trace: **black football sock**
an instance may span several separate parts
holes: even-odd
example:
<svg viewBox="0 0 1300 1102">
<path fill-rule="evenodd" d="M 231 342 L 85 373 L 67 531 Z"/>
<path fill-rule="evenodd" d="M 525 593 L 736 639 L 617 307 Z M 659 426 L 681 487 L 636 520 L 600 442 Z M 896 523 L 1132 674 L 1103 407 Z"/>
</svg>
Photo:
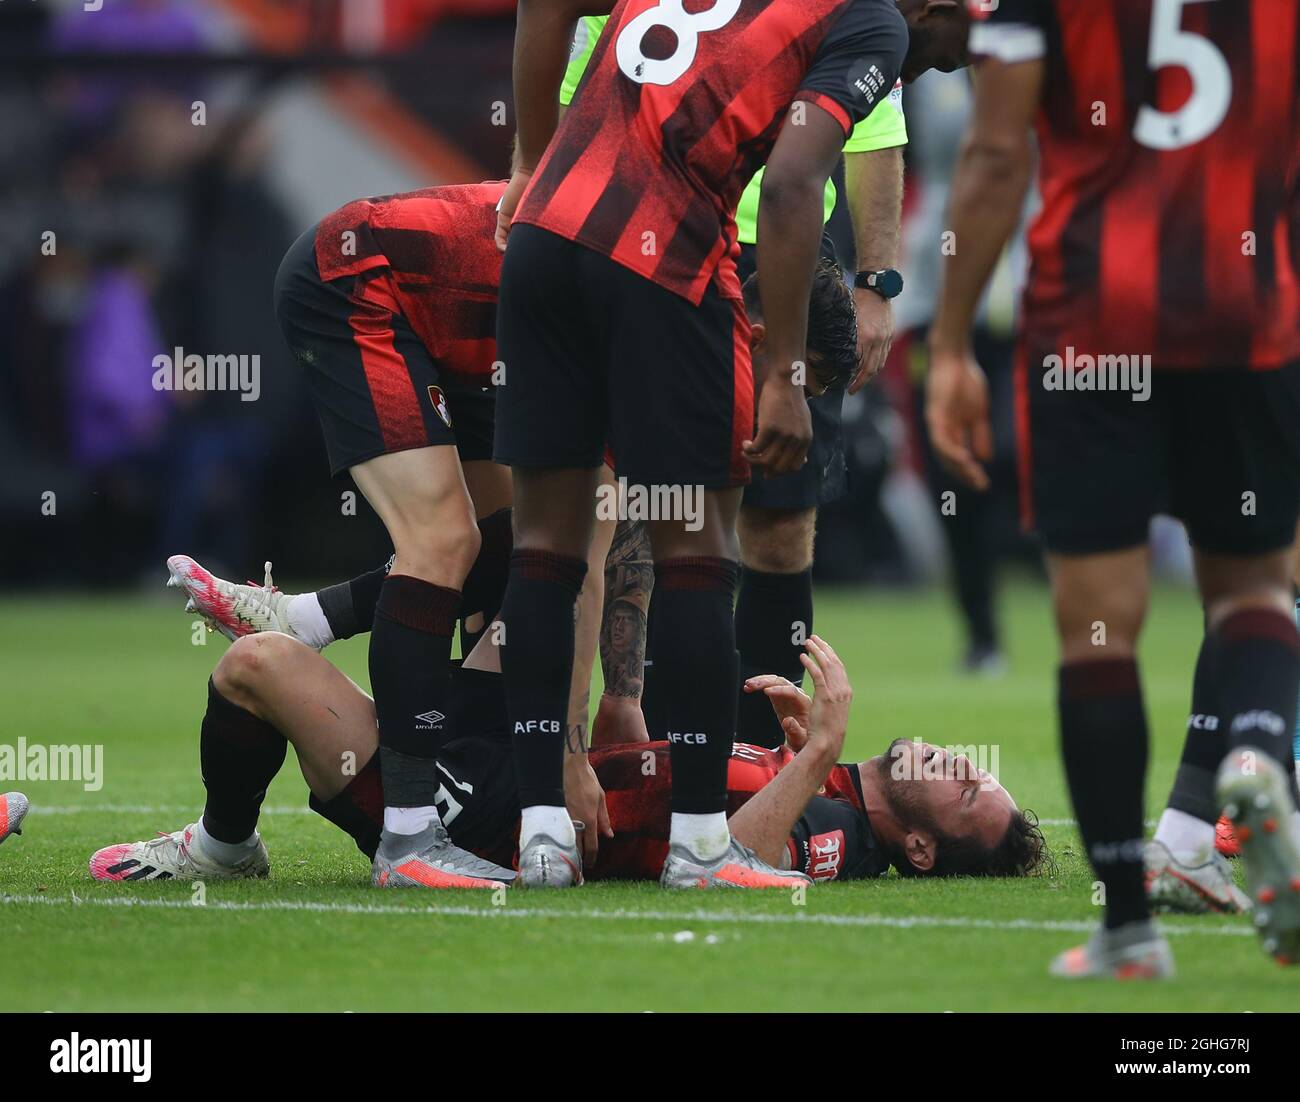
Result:
<svg viewBox="0 0 1300 1102">
<path fill-rule="evenodd" d="M 575 641 L 574 608 L 588 567 L 584 559 L 538 550 L 516 550 L 511 554 L 509 578 L 499 618 L 504 628 L 504 645 L 501 651 L 507 709 L 512 736 L 521 807 L 565 807 L 563 774 L 564 744 Z"/>
<path fill-rule="evenodd" d="M 1195 668 L 1191 707 L 1183 751 L 1167 806 L 1210 824 L 1217 822 L 1219 810 L 1215 792 L 1215 776 L 1228 745 L 1221 725 L 1215 686 L 1214 636 L 1208 634 L 1203 637 Z"/>
<path fill-rule="evenodd" d="M 740 684 L 738 688 L 737 737 L 741 741 L 775 749 L 785 743 L 785 734 L 765 694 L 744 692 L 743 681 L 752 676 L 771 672 L 786 677 L 797 685 L 803 684 L 804 670 L 799 657 L 805 651 L 801 641 L 811 635 L 813 622 L 812 569 L 794 574 L 766 573 L 744 567 L 741 572 L 736 600 L 735 632 L 740 654 Z"/>
<path fill-rule="evenodd" d="M 1148 918 L 1143 859 L 1144 821 L 1143 796 L 1148 754 L 1148 733 L 1136 661 L 1130 658 L 1097 660 L 1065 664 L 1059 670 L 1058 706 L 1064 766 L 1081 836 L 1095 872 L 1105 887 L 1105 923 L 1108 929 Z"/>
<path fill-rule="evenodd" d="M 283 764 L 287 753 L 287 740 L 271 724 L 226 699 L 209 678 L 207 709 L 202 722 L 200 744 L 201 773 L 207 794 L 202 823 L 209 835 L 217 841 L 233 845 L 246 841 L 255 831 L 262 803 L 269 785 Z"/>
<path fill-rule="evenodd" d="M 1250 609 L 1231 614 L 1215 630 L 1215 686 L 1227 747 L 1255 746 L 1269 754 L 1282 766 L 1294 793 L 1294 760 L 1291 747 L 1297 709 L 1297 688 L 1300 683 L 1300 645 L 1294 620 L 1283 613 L 1262 609 Z"/>
<path fill-rule="evenodd" d="M 320 589 L 316 594 L 317 600 L 336 640 L 347 639 L 371 630 L 381 589 L 392 564 L 391 558 L 383 567 L 343 582 Z"/>
<path fill-rule="evenodd" d="M 383 795 L 378 785 L 366 782 L 367 773 L 360 773 L 349 787 L 326 801 L 313 794 L 309 795 L 309 808 L 351 836 L 358 848 L 368 859 L 373 860 L 381 840 L 383 812 Z M 366 790 L 360 794 L 352 790 L 359 783 L 367 784 Z"/>
<path fill-rule="evenodd" d="M 379 728 L 380 766 L 386 807 L 433 807 L 439 782 L 435 762 L 437 752 L 450 736 L 445 720 L 450 706 L 450 648 L 462 597 L 459 592 L 412 576 L 390 574 L 383 583 L 376 607 L 369 648 L 369 669 Z"/>
<path fill-rule="evenodd" d="M 513 548 L 512 509 L 504 508 L 478 521 L 481 540 L 479 552 L 463 586 L 462 616 L 460 622 L 462 655 L 467 657 L 500 610 L 508 578 L 511 552 Z M 482 618 L 471 629 L 466 623 L 477 616 Z"/>
<path fill-rule="evenodd" d="M 682 814 L 715 814 L 727 810 L 727 769 L 736 732 L 736 691 L 740 669 L 732 604 L 738 569 L 736 562 L 720 558 L 693 556 L 657 562 L 653 602 L 658 604 L 656 627 L 659 641 L 655 661 L 670 748 L 672 772 L 672 812 Z"/>
</svg>

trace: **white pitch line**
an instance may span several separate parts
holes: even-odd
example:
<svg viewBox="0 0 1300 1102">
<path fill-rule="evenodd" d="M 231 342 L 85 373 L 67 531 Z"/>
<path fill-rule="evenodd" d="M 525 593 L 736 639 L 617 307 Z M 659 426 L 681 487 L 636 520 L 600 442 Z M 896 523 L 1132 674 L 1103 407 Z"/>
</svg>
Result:
<svg viewBox="0 0 1300 1102">
<path fill-rule="evenodd" d="M 568 909 L 558 910 L 511 907 L 474 907 L 462 905 L 431 905 L 422 907 L 284 900 L 249 902 L 216 901 L 200 907 L 184 900 L 107 897 L 78 898 L 41 895 L 0 895 L 0 905 L 148 908 L 171 910 L 215 910 L 239 912 L 298 912 L 379 915 L 407 915 L 493 919 L 529 919 L 694 922 L 723 924 L 790 925 L 819 925 L 845 927 L 932 928 L 1088 932 L 1096 928 L 1094 922 L 1071 920 L 996 919 L 915 915 L 909 916 L 821 914 L 774 914 L 694 909 L 689 911 Z M 1251 937 L 1255 932 L 1247 926 L 1161 925 L 1168 934 Z"/>
<path fill-rule="evenodd" d="M 83 805 L 49 806 L 33 804 L 29 812 L 32 816 L 47 815 L 72 815 L 88 813 L 162 815 L 197 815 L 201 809 L 201 804 L 189 805 L 87 804 Z M 262 807 L 261 813 L 275 815 L 309 815 L 316 814 L 307 806 Z"/>
</svg>

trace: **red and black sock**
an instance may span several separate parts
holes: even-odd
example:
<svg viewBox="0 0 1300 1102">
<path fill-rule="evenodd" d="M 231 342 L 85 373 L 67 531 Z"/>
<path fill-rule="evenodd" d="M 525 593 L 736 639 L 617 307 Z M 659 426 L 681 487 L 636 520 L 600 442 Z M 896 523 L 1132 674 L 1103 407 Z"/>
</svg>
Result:
<svg viewBox="0 0 1300 1102">
<path fill-rule="evenodd" d="M 450 648 L 461 601 L 460 592 L 412 576 L 389 574 L 383 584 L 376 606 L 369 648 L 369 669 L 379 728 L 380 766 L 387 807 L 425 807 L 435 805 L 438 783 L 435 760 L 438 751 L 450 736 L 446 720 L 450 701 Z"/>
<path fill-rule="evenodd" d="M 1291 747 L 1297 711 L 1297 688 L 1300 683 L 1300 642 L 1293 617 L 1268 609 L 1248 609 L 1230 615 L 1213 631 L 1215 652 L 1215 686 L 1226 743 L 1224 750 L 1244 745 L 1255 746 L 1272 756 L 1294 782 L 1294 761 Z"/>
<path fill-rule="evenodd" d="M 201 772 L 207 795 L 203 816 L 204 827 L 213 839 L 234 845 L 243 842 L 254 833 L 267 789 L 283 764 L 287 753 L 287 740 L 271 724 L 226 699 L 209 678 L 207 709 L 202 722 L 200 744 Z"/>
<path fill-rule="evenodd" d="M 745 567 L 741 572 L 735 610 L 735 633 L 740 655 L 737 719 L 737 735 L 742 741 L 772 748 L 780 747 L 785 741 L 785 734 L 765 694 L 743 692 L 743 681 L 752 676 L 771 672 L 786 677 L 797 685 L 802 684 L 805 671 L 800 661 L 804 648 L 802 643 L 812 632 L 813 602 L 811 569 L 795 574 L 766 573 Z"/>
<path fill-rule="evenodd" d="M 1105 922 L 1108 929 L 1148 918 L 1143 859 L 1144 825 L 1143 797 L 1148 755 L 1148 732 L 1136 661 L 1126 658 L 1070 663 L 1060 667 L 1058 699 L 1062 748 L 1067 779 L 1081 835 L 1096 874 L 1105 886 Z"/>
<path fill-rule="evenodd" d="M 691 814 L 713 814 L 727 810 L 727 769 L 736 732 L 736 689 L 740 671 L 732 604 L 738 569 L 735 561 L 694 555 L 655 563 L 656 626 L 659 642 L 654 660 L 667 731 L 651 731 L 651 738 L 667 737 L 671 744 L 672 812 Z"/>
<path fill-rule="evenodd" d="M 507 710 L 512 733 L 521 807 L 565 806 L 563 771 L 565 735 L 575 641 L 574 608 L 588 568 L 584 559 L 538 550 L 515 550 L 511 556 L 509 578 L 499 618 L 504 627 L 504 645 L 501 652 Z"/>
<path fill-rule="evenodd" d="M 467 657 L 501 608 L 508 579 L 511 553 L 513 549 L 512 509 L 504 508 L 478 521 L 481 540 L 479 553 L 464 583 L 461 622 L 461 654 Z M 467 627 L 467 621 L 477 615 L 482 617 L 473 628 Z"/>
</svg>

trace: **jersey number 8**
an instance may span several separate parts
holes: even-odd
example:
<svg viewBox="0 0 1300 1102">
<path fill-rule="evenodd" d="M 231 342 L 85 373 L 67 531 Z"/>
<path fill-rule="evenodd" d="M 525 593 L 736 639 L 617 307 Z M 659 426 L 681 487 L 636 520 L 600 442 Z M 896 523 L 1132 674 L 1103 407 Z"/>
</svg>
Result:
<svg viewBox="0 0 1300 1102">
<path fill-rule="evenodd" d="M 662 0 L 659 4 L 648 9 L 628 22 L 619 33 L 616 43 L 616 57 L 620 70 L 630 79 L 641 84 L 670 85 L 686 73 L 695 59 L 699 33 L 716 30 L 727 24 L 739 11 L 741 0 L 717 0 L 712 8 L 695 14 L 686 13 L 682 0 Z M 643 39 L 652 27 L 664 26 L 673 32 L 677 45 L 668 57 L 660 59 L 647 57 L 642 50 Z"/>
</svg>

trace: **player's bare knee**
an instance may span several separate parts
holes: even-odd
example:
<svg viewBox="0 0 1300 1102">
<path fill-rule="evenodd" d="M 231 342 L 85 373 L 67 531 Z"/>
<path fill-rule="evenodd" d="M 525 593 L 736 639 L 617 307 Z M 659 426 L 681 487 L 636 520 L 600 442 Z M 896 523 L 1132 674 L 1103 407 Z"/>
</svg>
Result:
<svg viewBox="0 0 1300 1102">
<path fill-rule="evenodd" d="M 285 650 L 301 645 L 288 636 L 273 632 L 245 636 L 235 641 L 219 661 L 212 675 L 213 684 L 222 696 L 241 707 L 248 708 L 255 703 L 265 685 L 283 659 Z"/>
<path fill-rule="evenodd" d="M 454 511 L 440 518 L 430 518 L 427 522 L 406 524 L 396 531 L 390 531 L 397 556 L 395 568 L 399 572 L 444 585 L 459 585 L 473 565 L 481 546 L 482 537 L 471 511 Z"/>
</svg>

